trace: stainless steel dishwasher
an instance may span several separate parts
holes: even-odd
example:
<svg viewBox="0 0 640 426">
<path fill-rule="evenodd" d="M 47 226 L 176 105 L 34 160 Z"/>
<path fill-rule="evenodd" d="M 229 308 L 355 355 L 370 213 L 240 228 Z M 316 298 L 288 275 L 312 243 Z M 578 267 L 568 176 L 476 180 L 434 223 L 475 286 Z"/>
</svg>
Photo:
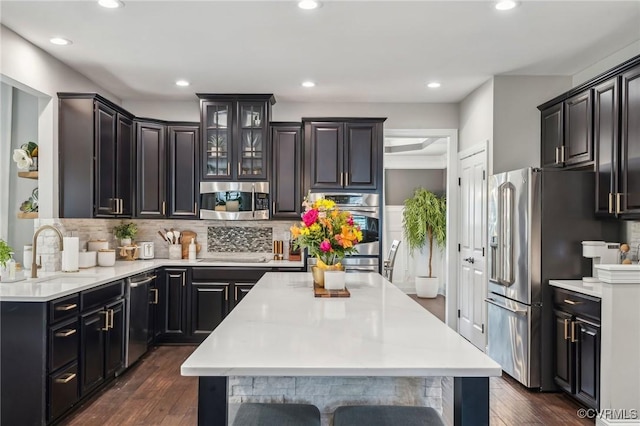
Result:
<svg viewBox="0 0 640 426">
<path fill-rule="evenodd" d="M 156 279 L 156 274 L 149 272 L 128 278 L 125 292 L 126 306 L 126 335 L 125 358 L 125 368 L 127 368 L 138 360 L 147 351 L 148 347 L 149 307 L 149 287 L 151 282 Z"/>
</svg>

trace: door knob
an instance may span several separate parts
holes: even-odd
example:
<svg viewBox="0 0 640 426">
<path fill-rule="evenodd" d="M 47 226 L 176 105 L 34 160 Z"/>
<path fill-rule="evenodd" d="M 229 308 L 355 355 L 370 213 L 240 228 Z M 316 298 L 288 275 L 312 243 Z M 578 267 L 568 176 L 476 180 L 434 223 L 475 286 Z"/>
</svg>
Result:
<svg viewBox="0 0 640 426">
<path fill-rule="evenodd" d="M 473 264 L 475 262 L 474 258 L 470 257 L 463 259 L 464 260 L 468 262 L 469 263 Z"/>
</svg>

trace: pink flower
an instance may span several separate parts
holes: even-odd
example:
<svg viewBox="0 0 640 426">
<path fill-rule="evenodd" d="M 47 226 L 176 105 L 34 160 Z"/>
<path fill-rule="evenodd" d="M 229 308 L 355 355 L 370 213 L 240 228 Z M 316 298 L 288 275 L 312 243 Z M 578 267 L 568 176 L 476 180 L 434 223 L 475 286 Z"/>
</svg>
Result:
<svg viewBox="0 0 640 426">
<path fill-rule="evenodd" d="M 354 224 L 353 217 L 351 216 L 349 216 L 347 220 L 348 225 L 352 226 Z"/>
<path fill-rule="evenodd" d="M 331 245 L 329 241 L 329 240 L 326 239 L 321 242 L 319 247 L 321 251 L 325 252 L 329 252 L 331 249 Z"/>
<path fill-rule="evenodd" d="M 311 226 L 314 222 L 315 223 L 318 218 L 318 210 L 316 209 L 311 209 L 304 214 L 302 218 L 303 221 L 307 227 Z"/>
</svg>

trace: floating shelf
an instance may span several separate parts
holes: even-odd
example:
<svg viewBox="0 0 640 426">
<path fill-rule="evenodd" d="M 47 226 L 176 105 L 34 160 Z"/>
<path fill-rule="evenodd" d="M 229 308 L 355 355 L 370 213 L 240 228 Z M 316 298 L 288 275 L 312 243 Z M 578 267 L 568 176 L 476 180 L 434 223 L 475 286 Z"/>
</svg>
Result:
<svg viewBox="0 0 640 426">
<path fill-rule="evenodd" d="M 24 178 L 34 179 L 38 179 L 38 171 L 25 171 L 23 172 L 18 172 L 18 176 Z"/>
<path fill-rule="evenodd" d="M 22 219 L 34 219 L 38 218 L 38 212 L 18 212 L 17 214 L 17 218 Z"/>
</svg>

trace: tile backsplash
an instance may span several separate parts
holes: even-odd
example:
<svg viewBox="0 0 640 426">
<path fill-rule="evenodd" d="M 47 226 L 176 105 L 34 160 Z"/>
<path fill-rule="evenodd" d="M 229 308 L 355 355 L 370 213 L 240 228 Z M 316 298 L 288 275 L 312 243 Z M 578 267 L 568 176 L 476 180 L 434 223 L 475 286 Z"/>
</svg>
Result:
<svg viewBox="0 0 640 426">
<path fill-rule="evenodd" d="M 640 255 L 640 221 L 625 221 L 623 227 L 623 241 L 629 244 L 631 248 L 632 259 L 637 260 Z"/>
<path fill-rule="evenodd" d="M 214 226 L 209 226 L 207 237 L 207 251 L 212 252 L 250 252 L 271 253 L 273 245 L 273 229 L 270 227 L 250 227 L 230 226 L 226 227 Z"/>
</svg>

